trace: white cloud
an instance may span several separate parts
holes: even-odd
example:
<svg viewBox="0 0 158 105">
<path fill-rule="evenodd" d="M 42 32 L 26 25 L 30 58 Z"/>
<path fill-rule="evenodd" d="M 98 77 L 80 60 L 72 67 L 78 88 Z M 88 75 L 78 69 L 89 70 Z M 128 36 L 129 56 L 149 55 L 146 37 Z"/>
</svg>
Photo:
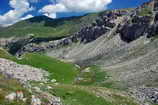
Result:
<svg viewBox="0 0 158 105">
<path fill-rule="evenodd" d="M 7 26 L 13 24 L 18 21 L 19 21 L 22 16 L 27 12 L 32 10 L 33 8 L 30 7 L 28 0 L 10 0 L 9 4 L 13 9 L 8 11 L 8 12 L 3 15 L 0 15 L 0 24 L 4 26 Z"/>
<path fill-rule="evenodd" d="M 48 5 L 44 7 L 39 11 L 45 13 L 50 13 L 63 12 L 67 12 L 68 11 L 66 7 L 64 6 L 66 5 L 64 5 L 60 3 L 59 4 L 53 5 Z"/>
<path fill-rule="evenodd" d="M 0 24 L 0 26 L 5 27 L 9 26 L 17 22 L 28 19 L 34 17 L 34 16 L 29 14 L 29 15 L 24 16 L 26 17 L 18 18 L 14 18 L 10 19 L 15 21 L 11 21 L 5 22 L 6 19 L 4 19 L 4 22 Z M 0 16 L 0 18 L 1 18 L 1 17 Z M 2 21 L 3 21 L 3 20 L 2 19 Z"/>
<path fill-rule="evenodd" d="M 52 14 L 45 13 L 44 15 L 51 18 L 56 18 L 56 13 L 50 13 Z"/>
<path fill-rule="evenodd" d="M 33 17 L 33 15 L 29 14 L 27 15 L 26 16 L 21 18 L 20 20 L 25 20 Z"/>
<path fill-rule="evenodd" d="M 61 12 L 95 12 L 100 11 L 105 9 L 108 4 L 112 2 L 112 0 L 58 0 L 58 2 L 55 6 L 54 3 L 46 6 L 41 9 L 40 12 L 49 14 Z"/>
<path fill-rule="evenodd" d="M 100 11 L 104 9 L 106 5 L 107 5 L 112 2 L 110 1 L 112 0 L 62 0 L 62 4 L 64 4 L 67 9 L 71 11 L 79 12 L 82 11 L 80 12 L 89 11 Z"/>
<path fill-rule="evenodd" d="M 40 11 L 41 12 L 45 15 L 50 17 L 52 18 L 56 18 L 56 13 L 61 12 L 89 12 L 100 11 L 106 8 L 107 5 L 113 1 L 111 0 L 56 0 L 52 1 L 52 0 L 49 1 L 53 3 L 52 4 L 44 6 Z M 27 17 L 31 17 L 33 16 L 29 15 L 23 18 L 23 15 L 29 11 L 33 10 L 35 8 L 30 7 L 30 3 L 36 3 L 41 1 L 43 0 L 10 0 L 9 3 L 9 4 L 12 9 L 5 13 L 6 14 L 0 15 L 0 25 L 7 26 L 15 23 L 22 19 L 25 19 Z M 54 1 L 58 1 L 56 3 L 58 4 L 54 5 L 55 2 Z"/>
</svg>

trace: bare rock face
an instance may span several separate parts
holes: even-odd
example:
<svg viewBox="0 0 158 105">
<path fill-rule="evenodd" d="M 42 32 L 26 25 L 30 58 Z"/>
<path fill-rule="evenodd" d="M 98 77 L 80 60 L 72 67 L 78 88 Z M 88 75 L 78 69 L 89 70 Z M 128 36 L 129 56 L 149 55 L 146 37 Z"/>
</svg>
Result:
<svg viewBox="0 0 158 105">
<path fill-rule="evenodd" d="M 154 11 L 158 11 L 158 0 L 154 0 Z"/>
<path fill-rule="evenodd" d="M 140 16 L 134 16 L 132 19 L 132 20 L 127 21 L 125 25 L 123 25 L 119 31 L 120 34 L 122 39 L 123 40 L 127 42 L 130 42 L 139 38 L 139 37 L 144 35 L 148 33 L 148 30 L 150 25 L 151 17 L 147 16 L 142 17 Z"/>
<path fill-rule="evenodd" d="M 3 74 L 8 76 L 9 77 L 17 79 L 21 82 L 24 83 L 28 81 L 46 81 L 45 76 L 48 76 L 48 73 L 46 71 L 34 68 L 29 66 L 17 64 L 17 63 L 4 59 L 0 58 L 0 72 Z"/>
</svg>

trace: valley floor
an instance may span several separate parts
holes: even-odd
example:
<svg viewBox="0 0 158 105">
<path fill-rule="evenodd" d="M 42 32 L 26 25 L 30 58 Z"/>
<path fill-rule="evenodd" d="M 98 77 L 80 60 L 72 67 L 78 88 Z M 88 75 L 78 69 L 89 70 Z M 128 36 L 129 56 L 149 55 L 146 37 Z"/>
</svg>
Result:
<svg viewBox="0 0 158 105">
<path fill-rule="evenodd" d="M 80 68 L 72 64 L 60 61 L 41 54 L 27 54 L 20 59 L 18 59 L 10 55 L 5 51 L 1 48 L 0 57 L 0 64 L 2 65 L 0 69 L 1 73 L 0 78 L 0 105 L 37 105 L 32 101 L 35 100 L 41 103 L 41 105 L 52 105 L 51 103 L 58 105 L 140 105 L 128 94 L 120 90 L 114 89 L 113 83 L 103 83 L 109 76 L 104 73 L 96 66 L 84 68 Z M 40 71 L 39 69 L 44 70 L 49 73 L 49 77 L 44 77 L 47 81 L 43 81 L 38 79 L 34 79 L 37 75 L 36 71 Z M 19 70 L 24 69 L 28 72 L 30 69 L 35 70 L 29 75 L 33 75 L 28 78 L 26 72 L 20 72 L 16 76 L 14 69 Z M 23 95 L 20 97 L 18 92 L 21 91 Z M 24 77 L 28 79 L 27 81 L 22 80 Z M 37 69 L 33 69 L 34 67 L 39 68 Z M 13 63 L 12 61 L 16 62 L 18 63 Z M 20 78 L 18 77 L 23 76 Z"/>
</svg>

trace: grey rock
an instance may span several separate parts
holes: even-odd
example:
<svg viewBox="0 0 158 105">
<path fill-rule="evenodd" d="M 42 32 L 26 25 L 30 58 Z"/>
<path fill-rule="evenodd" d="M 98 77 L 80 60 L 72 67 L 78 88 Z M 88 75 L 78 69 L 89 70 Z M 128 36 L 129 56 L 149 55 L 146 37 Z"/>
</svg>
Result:
<svg viewBox="0 0 158 105">
<path fill-rule="evenodd" d="M 153 88 L 149 87 L 151 88 L 147 87 L 139 87 L 141 88 L 136 88 L 132 90 L 132 93 L 139 101 L 143 102 L 148 101 L 153 103 L 156 104 L 158 103 L 158 89 L 157 88 Z"/>
<path fill-rule="evenodd" d="M 35 68 L 25 65 L 21 65 L 9 60 L 4 59 L 0 58 L 0 72 L 5 75 L 9 76 L 10 78 L 14 78 L 19 80 L 20 82 L 24 83 L 28 81 L 46 81 L 48 80 L 44 77 L 48 76 L 48 72 L 45 71 L 40 69 Z"/>
</svg>

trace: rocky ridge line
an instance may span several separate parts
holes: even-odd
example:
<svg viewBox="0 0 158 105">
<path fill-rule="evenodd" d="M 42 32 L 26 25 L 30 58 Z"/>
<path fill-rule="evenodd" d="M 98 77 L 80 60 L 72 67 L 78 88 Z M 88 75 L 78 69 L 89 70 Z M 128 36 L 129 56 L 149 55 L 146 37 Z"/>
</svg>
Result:
<svg viewBox="0 0 158 105">
<path fill-rule="evenodd" d="M 83 28 L 69 37 L 58 39 L 60 40 L 55 40 L 50 38 L 50 40 L 46 40 L 49 38 L 44 38 L 40 40 L 37 40 L 41 38 L 36 38 L 32 36 L 28 38 L 19 39 L 14 41 L 14 40 L 8 42 L 6 46 L 8 49 L 9 47 L 9 52 L 13 54 L 20 55 L 21 55 L 26 52 L 42 52 L 47 50 L 59 48 L 68 45 L 72 45 L 70 44 L 78 42 L 86 44 L 95 40 L 101 36 L 105 34 L 110 32 L 116 25 L 116 23 L 115 23 L 118 18 L 128 14 L 128 11 L 124 10 L 115 10 L 113 11 L 107 11 L 101 14 L 91 25 L 83 27 Z"/>
</svg>

